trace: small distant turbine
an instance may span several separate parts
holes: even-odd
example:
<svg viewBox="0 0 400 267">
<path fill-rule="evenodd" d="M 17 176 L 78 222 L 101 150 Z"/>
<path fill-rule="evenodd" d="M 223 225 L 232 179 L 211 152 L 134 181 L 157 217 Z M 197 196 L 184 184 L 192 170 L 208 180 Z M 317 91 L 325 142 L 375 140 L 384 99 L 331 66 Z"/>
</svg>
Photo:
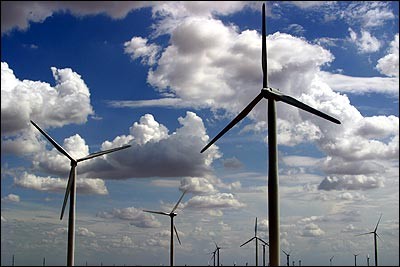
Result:
<svg viewBox="0 0 400 267">
<path fill-rule="evenodd" d="M 266 244 L 262 244 L 263 250 L 263 266 L 266 266 L 266 260 L 265 253 L 266 249 L 265 251 L 265 246 L 268 246 Z"/>
<path fill-rule="evenodd" d="M 70 202 L 69 212 L 68 229 L 68 239 L 67 262 L 67 266 L 74 266 L 75 239 L 75 212 L 76 190 L 76 178 L 77 166 L 79 162 L 83 161 L 97 157 L 120 150 L 131 147 L 127 145 L 120 147 L 111 149 L 97 152 L 89 154 L 85 157 L 79 159 L 75 159 L 44 131 L 37 124 L 31 120 L 31 122 L 47 139 L 56 149 L 70 160 L 71 167 L 63 204 L 61 212 L 60 220 L 62 220 L 67 201 L 70 193 Z"/>
<path fill-rule="evenodd" d="M 378 226 L 382 216 L 382 214 L 381 214 L 379 219 L 374 230 L 375 231 L 359 234 L 355 236 L 358 236 L 370 234 L 374 234 L 374 240 L 375 256 L 375 266 L 378 266 L 378 257 L 377 240 L 377 236 L 380 240 L 380 238 L 376 231 L 377 231 Z"/>
<path fill-rule="evenodd" d="M 332 261 L 334 257 L 333 255 L 330 259 L 330 266 L 332 266 Z"/>
<path fill-rule="evenodd" d="M 290 264 L 290 259 L 289 261 L 290 253 L 291 251 L 288 252 L 288 253 L 282 249 L 282 252 L 286 255 L 287 261 L 287 266 L 291 265 Z"/>
<path fill-rule="evenodd" d="M 212 254 L 212 255 L 209 261 L 208 260 L 208 264 L 209 266 L 210 260 L 213 260 L 213 266 L 215 266 L 216 257 L 217 249 L 216 249 L 212 252 L 208 254 Z"/>
<path fill-rule="evenodd" d="M 340 125 L 340 121 L 299 101 L 292 97 L 284 94 L 277 89 L 268 86 L 267 63 L 266 31 L 265 10 L 265 3 L 262 4 L 262 62 L 263 84 L 261 91 L 235 118 L 216 136 L 201 150 L 201 154 L 206 150 L 222 136 L 234 126 L 247 116 L 252 109 L 264 98 L 268 100 L 268 208 L 269 230 L 269 239 L 270 243 L 269 250 L 270 264 L 273 266 L 280 266 L 280 249 L 279 208 L 279 190 L 278 167 L 277 133 L 276 118 L 276 102 L 283 102 L 318 116 Z"/>
<path fill-rule="evenodd" d="M 301 266 L 301 260 L 299 260 L 299 266 Z"/>
<path fill-rule="evenodd" d="M 215 241 L 214 242 L 216 247 L 216 251 L 215 249 L 217 256 L 217 266 L 220 266 L 220 249 L 224 248 L 223 247 L 219 247 Z"/>
<path fill-rule="evenodd" d="M 253 237 L 244 243 L 239 247 L 241 247 L 252 241 L 254 239 L 256 243 L 255 248 L 256 246 L 256 266 L 258 266 L 258 240 L 259 240 L 264 243 L 264 244 L 269 246 L 269 244 L 257 236 L 257 218 L 256 216 L 255 225 L 255 233 L 254 237 Z"/>
<path fill-rule="evenodd" d="M 370 266 L 369 263 L 370 265 L 369 261 L 370 263 L 370 258 L 368 253 L 366 257 L 367 261 L 367 266 Z"/>
<path fill-rule="evenodd" d="M 355 258 L 355 266 L 357 266 L 357 256 L 360 254 L 354 254 L 353 252 L 353 254 Z"/>
<path fill-rule="evenodd" d="M 170 266 L 173 266 L 174 264 L 174 230 L 179 243 L 181 246 L 181 242 L 177 231 L 175 226 L 173 222 L 174 217 L 178 214 L 174 212 L 177 208 L 181 201 L 183 197 L 187 191 L 184 191 L 183 193 L 176 204 L 173 208 L 170 213 L 158 211 L 142 210 L 145 212 L 169 216 L 171 220 L 170 227 L 171 236 L 170 239 Z"/>
</svg>

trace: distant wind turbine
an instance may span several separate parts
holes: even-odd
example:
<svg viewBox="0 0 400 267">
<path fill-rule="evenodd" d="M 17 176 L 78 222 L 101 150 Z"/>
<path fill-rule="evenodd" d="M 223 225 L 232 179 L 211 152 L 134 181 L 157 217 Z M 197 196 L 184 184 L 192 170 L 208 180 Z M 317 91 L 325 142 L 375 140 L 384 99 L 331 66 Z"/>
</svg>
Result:
<svg viewBox="0 0 400 267">
<path fill-rule="evenodd" d="M 301 266 L 301 260 L 299 260 L 299 266 Z"/>
<path fill-rule="evenodd" d="M 163 215 L 169 216 L 171 220 L 170 227 L 171 236 L 170 239 L 170 266 L 173 266 L 174 264 L 174 230 L 179 243 L 180 245 L 181 243 L 177 230 L 173 222 L 174 217 L 178 214 L 174 212 L 177 208 L 181 201 L 187 191 L 184 191 L 183 193 L 176 204 L 173 208 L 170 213 L 160 211 L 156 211 L 144 210 L 142 211 L 146 212 Z"/>
<path fill-rule="evenodd" d="M 265 3 L 263 3 L 262 8 L 262 61 L 263 83 L 263 87 L 260 92 L 224 129 L 201 150 L 201 153 L 206 150 L 215 142 L 235 125 L 247 116 L 247 115 L 255 106 L 260 100 L 264 98 L 268 99 L 268 148 L 269 152 L 268 185 L 268 205 L 269 235 L 270 243 L 269 250 L 270 264 L 273 266 L 280 266 L 280 247 L 279 238 L 280 234 L 279 225 L 279 185 L 278 174 L 277 151 L 276 115 L 276 109 L 275 102 L 281 101 L 321 117 L 335 123 L 340 124 L 340 121 L 299 101 L 292 97 L 282 93 L 277 89 L 268 87 L 267 66 L 266 30 L 265 15 Z"/>
<path fill-rule="evenodd" d="M 266 266 L 266 262 L 265 251 L 265 246 L 267 246 L 267 244 L 262 244 L 263 250 L 263 266 Z"/>
<path fill-rule="evenodd" d="M 367 266 L 371 266 L 369 264 L 370 258 L 368 253 L 366 257 L 367 261 Z"/>
<path fill-rule="evenodd" d="M 120 147 L 111 149 L 92 153 L 83 158 L 77 159 L 74 158 L 54 140 L 43 130 L 34 122 L 31 119 L 31 122 L 48 140 L 56 149 L 70 160 L 71 167 L 63 204 L 61 212 L 60 220 L 62 220 L 67 201 L 70 193 L 69 219 L 68 224 L 68 239 L 67 262 L 67 266 L 74 266 L 75 237 L 75 212 L 76 190 L 76 171 L 78 163 L 86 160 L 101 156 L 105 154 L 131 147 L 127 145 Z"/>
<path fill-rule="evenodd" d="M 332 261 L 334 257 L 333 255 L 330 259 L 330 266 L 332 266 Z"/>
<path fill-rule="evenodd" d="M 220 249 L 222 249 L 222 247 L 219 247 L 215 241 L 214 241 L 216 248 L 216 250 L 215 250 L 217 254 L 217 266 L 220 266 Z"/>
<path fill-rule="evenodd" d="M 291 265 L 290 264 L 290 259 L 289 261 L 290 253 L 291 251 L 288 252 L 288 253 L 282 249 L 282 252 L 286 255 L 287 259 L 287 266 Z"/>
<path fill-rule="evenodd" d="M 357 266 L 357 256 L 360 254 L 354 254 L 353 252 L 353 254 L 355 258 L 355 266 Z"/>
<path fill-rule="evenodd" d="M 208 254 L 212 254 L 212 255 L 209 261 L 208 262 L 208 266 L 211 259 L 212 261 L 213 259 L 213 266 L 215 266 L 216 257 L 217 249 L 216 249 L 212 252 Z"/>
<path fill-rule="evenodd" d="M 256 216 L 255 225 L 255 233 L 254 237 L 253 237 L 244 243 L 239 247 L 241 247 L 245 245 L 253 240 L 255 240 L 256 246 L 255 244 L 256 251 L 255 249 L 256 253 L 256 266 L 258 266 L 258 240 L 259 240 L 265 244 L 269 246 L 269 244 L 257 236 L 257 218 Z"/>
<path fill-rule="evenodd" d="M 374 241 L 375 257 L 375 266 L 378 266 L 378 257 L 377 240 L 377 236 L 380 240 L 380 238 L 376 231 L 377 231 L 378 226 L 382 216 L 382 214 L 381 214 L 379 219 L 374 230 L 375 231 L 359 234 L 355 236 L 358 236 L 370 234 L 374 234 Z"/>
</svg>

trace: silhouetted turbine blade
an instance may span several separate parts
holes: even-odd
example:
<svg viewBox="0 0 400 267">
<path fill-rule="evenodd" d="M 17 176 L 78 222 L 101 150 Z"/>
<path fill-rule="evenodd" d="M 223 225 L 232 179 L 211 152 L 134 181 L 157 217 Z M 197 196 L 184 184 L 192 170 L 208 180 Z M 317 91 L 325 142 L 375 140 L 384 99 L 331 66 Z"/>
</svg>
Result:
<svg viewBox="0 0 400 267">
<path fill-rule="evenodd" d="M 244 118 L 254 107 L 263 97 L 263 95 L 261 92 L 256 98 L 255 97 L 251 103 L 243 110 L 239 114 L 239 115 L 230 122 L 217 136 L 201 150 L 201 154 L 202 153 L 207 149 L 223 135 L 229 130 L 236 124 Z"/>
<path fill-rule="evenodd" d="M 283 253 L 287 256 L 290 254 L 286 253 L 283 249 L 281 249 Z"/>
<path fill-rule="evenodd" d="M 178 232 L 174 224 L 174 230 L 176 234 L 179 244 L 181 245 L 181 242 L 179 237 Z"/>
<path fill-rule="evenodd" d="M 380 221 L 382 217 L 382 214 L 381 214 L 376 226 L 374 231 L 375 233 L 377 229 Z"/>
<path fill-rule="evenodd" d="M 358 236 L 370 234 L 374 234 L 374 232 L 367 232 L 369 233 L 365 233 L 354 235 L 357 236 Z"/>
<path fill-rule="evenodd" d="M 240 247 L 241 247 L 252 241 L 252 240 L 256 238 L 257 237 L 254 237 L 252 238 L 246 242 L 241 245 Z"/>
<path fill-rule="evenodd" d="M 169 213 L 157 211 L 143 210 L 145 212 L 157 214 L 165 215 L 169 216 Z"/>
<path fill-rule="evenodd" d="M 262 62 L 263 80 L 263 87 L 266 88 L 267 86 L 267 57 L 266 38 L 266 31 L 265 12 L 265 5 L 263 2 L 262 11 Z"/>
<path fill-rule="evenodd" d="M 56 149 L 67 157 L 72 161 L 76 161 L 54 140 L 44 131 L 35 123 L 31 120 L 30 122 L 48 139 L 53 145 Z"/>
<path fill-rule="evenodd" d="M 258 237 L 256 238 L 265 244 L 265 245 L 269 246 L 269 243 Z"/>
<path fill-rule="evenodd" d="M 256 216 L 255 225 L 255 236 L 257 236 L 257 218 Z"/>
<path fill-rule="evenodd" d="M 90 154 L 87 156 L 83 158 L 78 159 L 77 162 L 79 162 L 90 159 L 96 157 L 106 154 L 116 151 L 128 148 L 132 145 L 126 145 L 121 147 L 116 148 L 112 148 L 112 149 L 101 151 Z"/>
<path fill-rule="evenodd" d="M 280 95 L 276 97 L 276 100 L 281 101 L 299 108 L 326 119 L 337 124 L 341 124 L 342 123 L 338 120 L 328 115 L 309 106 L 299 101 L 292 97 L 285 95 Z"/>
<path fill-rule="evenodd" d="M 187 191 L 188 190 L 185 190 L 174 207 L 171 212 L 172 213 L 176 210 L 183 197 Z"/>
<path fill-rule="evenodd" d="M 72 165 L 70 171 L 70 172 L 68 180 L 65 194 L 62 208 L 60 218 L 60 220 L 62 220 L 66 205 L 68 199 L 72 184 L 72 179 L 74 179 L 75 167 L 75 165 Z"/>
</svg>

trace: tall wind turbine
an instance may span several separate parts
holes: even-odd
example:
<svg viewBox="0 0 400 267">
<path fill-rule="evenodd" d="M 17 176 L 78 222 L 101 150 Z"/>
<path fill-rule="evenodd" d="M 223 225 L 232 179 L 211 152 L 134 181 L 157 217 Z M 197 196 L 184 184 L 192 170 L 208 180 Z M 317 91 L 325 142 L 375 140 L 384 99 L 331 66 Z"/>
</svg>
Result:
<svg viewBox="0 0 400 267">
<path fill-rule="evenodd" d="M 332 261 L 334 257 L 333 255 L 330 259 L 330 266 L 332 266 Z"/>
<path fill-rule="evenodd" d="M 264 244 L 269 245 L 269 244 L 257 236 L 257 218 L 256 216 L 255 225 L 255 233 L 254 237 L 253 237 L 244 243 L 239 247 L 241 247 L 252 241 L 254 238 L 256 245 L 255 244 L 256 251 L 256 266 L 258 266 L 258 240 L 259 240 L 264 243 Z"/>
<path fill-rule="evenodd" d="M 286 255 L 287 259 L 287 266 L 291 265 L 290 264 L 290 259 L 289 261 L 290 253 L 291 251 L 288 252 L 288 253 L 282 249 L 282 252 Z"/>
<path fill-rule="evenodd" d="M 60 217 L 60 220 L 62 220 L 64 212 L 69 195 L 70 195 L 69 217 L 68 224 L 68 238 L 67 261 L 67 266 L 74 266 L 75 239 L 75 212 L 76 190 L 76 179 L 77 167 L 78 163 L 86 160 L 101 156 L 105 154 L 131 147 L 127 145 L 120 147 L 111 149 L 97 152 L 89 154 L 85 157 L 77 159 L 74 158 L 54 140 L 34 122 L 31 119 L 31 122 L 48 140 L 56 149 L 70 160 L 71 167 L 69 177 L 67 184 L 65 195 Z"/>
<path fill-rule="evenodd" d="M 173 208 L 170 213 L 160 211 L 156 211 L 144 210 L 142 211 L 146 212 L 163 215 L 169 216 L 171 220 L 170 227 L 171 236 L 170 237 L 170 266 L 173 266 L 174 264 L 174 230 L 179 243 L 180 245 L 181 243 L 178 233 L 175 226 L 173 222 L 174 217 L 178 214 L 174 212 L 177 208 L 181 201 L 183 197 L 187 191 L 184 191 L 183 193 L 176 204 Z"/>
<path fill-rule="evenodd" d="M 275 102 L 281 101 L 321 117 L 337 124 L 340 124 L 340 121 L 299 101 L 292 97 L 281 93 L 278 89 L 272 88 L 268 86 L 267 69 L 266 27 L 265 22 L 265 3 L 263 3 L 262 10 L 262 61 L 263 83 L 263 87 L 260 92 L 224 129 L 201 150 L 201 153 L 208 149 L 208 148 L 237 123 L 247 116 L 247 115 L 255 106 L 260 100 L 264 98 L 268 100 L 268 154 L 269 161 L 268 176 L 268 208 L 270 252 L 269 256 L 271 266 L 280 266 L 280 247 L 279 238 L 280 234 L 279 223 L 279 185 L 278 174 L 277 151 L 276 115 L 276 109 Z"/>
<path fill-rule="evenodd" d="M 353 252 L 353 254 L 355 258 L 355 266 L 357 266 L 357 256 L 360 254 L 354 254 Z"/>
<path fill-rule="evenodd" d="M 382 214 L 381 214 L 379 219 L 374 230 L 375 231 L 359 234 L 355 236 L 357 236 L 370 234 L 374 234 L 374 241 L 375 257 L 375 266 L 378 266 L 378 258 L 377 241 L 377 237 L 379 237 L 380 238 L 376 231 L 377 231 L 378 226 L 382 216 Z"/>
</svg>

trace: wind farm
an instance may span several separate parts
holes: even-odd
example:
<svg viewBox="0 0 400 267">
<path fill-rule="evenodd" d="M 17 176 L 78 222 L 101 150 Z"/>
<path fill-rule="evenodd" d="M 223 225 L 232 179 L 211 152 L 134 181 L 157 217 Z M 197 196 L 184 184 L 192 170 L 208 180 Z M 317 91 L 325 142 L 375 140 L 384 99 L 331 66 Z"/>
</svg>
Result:
<svg viewBox="0 0 400 267">
<path fill-rule="evenodd" d="M 1 124 L 2 143 L 1 214 L 1 266 L 26 266 L 34 265 L 53 266 L 291 266 L 399 266 L 398 210 L 399 180 L 398 37 L 399 5 L 398 1 L 278 2 L 135 1 L 121 2 L 32 2 L 2 1 Z"/>
</svg>

